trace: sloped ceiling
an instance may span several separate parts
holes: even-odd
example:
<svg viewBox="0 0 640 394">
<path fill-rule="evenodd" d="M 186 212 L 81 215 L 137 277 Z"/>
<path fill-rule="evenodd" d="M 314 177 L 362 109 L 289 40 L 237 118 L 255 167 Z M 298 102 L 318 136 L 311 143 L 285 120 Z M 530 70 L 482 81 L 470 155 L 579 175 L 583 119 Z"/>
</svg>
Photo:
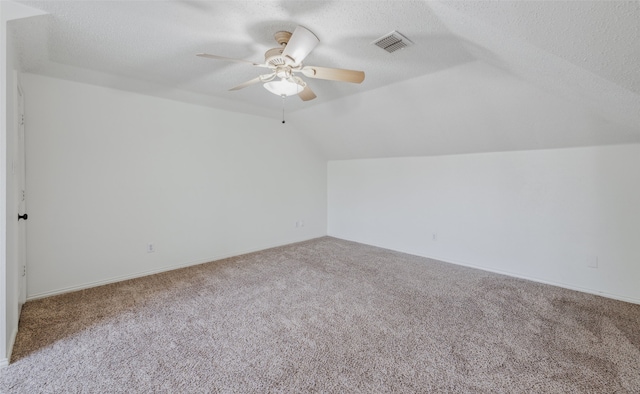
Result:
<svg viewBox="0 0 640 394">
<path fill-rule="evenodd" d="M 44 10 L 50 15 L 11 22 L 23 71 L 101 85 L 262 116 L 266 122 L 277 122 L 282 112 L 282 100 L 258 85 L 230 93 L 229 88 L 257 76 L 261 70 L 248 65 L 197 58 L 194 53 L 204 52 L 261 62 L 265 50 L 277 46 L 272 35 L 279 30 L 293 30 L 298 23 L 312 30 L 321 40 L 304 64 L 364 70 L 367 78 L 361 85 L 307 79 L 319 98 L 306 103 L 293 96 L 285 101 L 287 123 L 282 127 L 295 127 L 322 148 L 329 159 L 428 155 L 563 147 L 640 142 L 640 6 L 640 2 L 465 1 L 461 2 L 399 1 L 43 1 L 21 1 L 25 5 Z M 399 30 L 416 44 L 391 55 L 370 44 L 373 40 L 393 30 Z"/>
</svg>

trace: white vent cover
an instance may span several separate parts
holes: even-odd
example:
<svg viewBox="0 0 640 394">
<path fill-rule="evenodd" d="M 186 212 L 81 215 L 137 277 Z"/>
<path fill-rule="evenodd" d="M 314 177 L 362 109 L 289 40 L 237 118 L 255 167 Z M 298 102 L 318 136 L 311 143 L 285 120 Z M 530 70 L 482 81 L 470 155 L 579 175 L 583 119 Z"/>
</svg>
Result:
<svg viewBox="0 0 640 394">
<path fill-rule="evenodd" d="M 400 33 L 396 31 L 392 31 L 392 32 L 381 37 L 377 39 L 371 43 L 390 53 L 403 48 L 413 45 L 413 42 L 404 36 Z"/>
</svg>

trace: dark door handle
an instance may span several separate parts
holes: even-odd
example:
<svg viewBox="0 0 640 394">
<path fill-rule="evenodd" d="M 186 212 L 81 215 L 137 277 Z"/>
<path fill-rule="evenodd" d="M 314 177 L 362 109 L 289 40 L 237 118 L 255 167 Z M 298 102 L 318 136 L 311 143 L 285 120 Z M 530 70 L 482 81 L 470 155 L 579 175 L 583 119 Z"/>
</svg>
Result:
<svg viewBox="0 0 640 394">
<path fill-rule="evenodd" d="M 23 219 L 23 220 L 27 220 L 28 219 L 28 215 L 26 213 L 22 215 L 18 215 L 18 220 Z"/>
</svg>

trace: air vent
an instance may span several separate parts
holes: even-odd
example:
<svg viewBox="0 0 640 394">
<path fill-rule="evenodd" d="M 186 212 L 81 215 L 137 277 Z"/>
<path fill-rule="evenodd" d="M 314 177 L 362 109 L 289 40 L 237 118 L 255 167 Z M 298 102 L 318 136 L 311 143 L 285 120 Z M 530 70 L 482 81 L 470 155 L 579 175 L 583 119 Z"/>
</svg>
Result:
<svg viewBox="0 0 640 394">
<path fill-rule="evenodd" d="M 409 46 L 413 45 L 413 42 L 403 35 L 396 31 L 392 31 L 392 32 L 383 36 L 371 43 L 390 53 Z"/>
</svg>

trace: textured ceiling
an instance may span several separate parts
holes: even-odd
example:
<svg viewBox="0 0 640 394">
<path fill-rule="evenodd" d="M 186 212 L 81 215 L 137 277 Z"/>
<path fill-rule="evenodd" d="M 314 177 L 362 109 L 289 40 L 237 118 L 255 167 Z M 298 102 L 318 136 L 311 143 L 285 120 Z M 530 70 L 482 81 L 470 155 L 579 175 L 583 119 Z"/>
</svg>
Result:
<svg viewBox="0 0 640 394">
<path fill-rule="evenodd" d="M 14 21 L 12 27 L 23 71 L 32 72 L 274 118 L 280 117 L 281 99 L 258 85 L 230 93 L 229 88 L 257 76 L 262 70 L 249 65 L 198 58 L 195 53 L 204 52 L 262 62 L 265 50 L 277 46 L 272 35 L 279 30 L 293 30 L 298 23 L 312 30 L 321 41 L 304 64 L 364 70 L 367 78 L 361 85 L 306 79 L 319 98 L 305 103 L 293 96 L 285 103 L 294 123 L 325 148 L 331 158 L 457 153 L 477 151 L 545 148 L 640 141 L 640 1 L 589 2 L 585 1 L 466 1 L 460 2 L 392 1 L 20 1 L 26 5 L 46 11 L 49 15 Z M 416 45 L 389 55 L 370 42 L 395 29 L 409 37 Z M 459 122 L 461 112 L 482 108 L 482 122 L 495 129 L 473 144 L 472 125 Z M 529 107 L 531 112 L 526 134 L 511 132 L 514 111 L 526 115 Z M 366 133 L 353 136 L 336 134 L 341 124 L 366 125 Z M 394 129 L 392 123 L 366 121 L 383 113 L 402 118 L 402 128 Z M 428 115 L 434 107 L 450 117 Z M 555 127 L 571 127 L 562 138 Z M 515 96 L 524 107 L 510 108 Z M 369 148 L 363 138 L 380 143 Z M 429 124 L 429 132 L 415 133 Z M 583 124 L 584 133 L 571 128 Z M 386 137 L 393 134 L 394 140 L 391 144 Z M 554 124 L 541 118 L 556 119 Z"/>
<path fill-rule="evenodd" d="M 51 17 L 17 23 L 23 50 L 23 66 L 26 71 L 69 77 L 77 74 L 77 68 L 148 82 L 151 89 L 157 85 L 240 102 L 277 113 L 281 105 L 281 99 L 257 85 L 241 91 L 229 92 L 229 88 L 263 73 L 265 69 L 255 68 L 248 65 L 199 58 L 194 55 L 201 52 L 262 62 L 266 50 L 278 46 L 272 35 L 279 30 L 293 31 L 298 23 L 312 30 L 320 38 L 320 43 L 306 59 L 304 64 L 366 71 L 366 81 L 361 85 L 314 80 L 308 81 L 318 96 L 315 102 L 303 103 L 297 98 L 288 100 L 287 107 L 293 110 L 423 74 L 434 72 L 473 60 L 461 39 L 451 35 L 424 1 L 348 1 L 172 1 L 150 2 L 146 1 L 22 2 L 49 12 Z M 370 44 L 373 40 L 397 28 L 420 46 L 415 50 L 411 49 L 389 54 Z M 88 81 L 94 78 L 85 72 Z"/>
</svg>

